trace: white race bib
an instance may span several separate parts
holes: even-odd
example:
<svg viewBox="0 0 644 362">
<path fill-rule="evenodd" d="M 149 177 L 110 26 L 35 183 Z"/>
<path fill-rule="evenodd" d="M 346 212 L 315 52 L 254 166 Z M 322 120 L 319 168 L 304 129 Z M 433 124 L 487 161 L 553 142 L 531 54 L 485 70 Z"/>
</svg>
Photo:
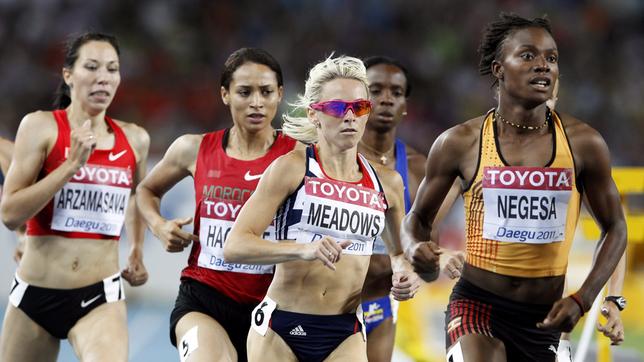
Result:
<svg viewBox="0 0 644 362">
<path fill-rule="evenodd" d="M 251 325 L 254 330 L 258 333 L 263 336 L 265 335 L 269 327 L 271 316 L 273 312 L 277 307 L 276 303 L 270 298 L 267 295 L 255 308 L 252 312 L 251 317 Z"/>
<path fill-rule="evenodd" d="M 208 199 L 203 201 L 200 210 L 200 221 L 199 238 L 201 247 L 198 259 L 198 266 L 214 270 L 245 273 L 248 274 L 272 274 L 274 269 L 274 265 L 257 265 L 225 262 L 223 255 L 223 248 L 226 239 L 242 206 L 241 202 L 228 200 L 225 201 Z M 269 240 L 275 240 L 275 230 L 272 224 L 265 232 L 263 238 Z"/>
<path fill-rule="evenodd" d="M 348 183 L 325 179 L 309 177 L 305 177 L 304 184 L 305 197 L 303 201 L 301 222 L 298 227 L 304 231 L 314 234 L 330 236 L 338 241 L 345 240 L 353 240 L 355 245 L 344 250 L 346 254 L 371 255 L 374 239 L 381 234 L 385 226 L 385 214 L 386 206 L 383 194 L 372 189 Z M 311 242 L 317 240 L 316 235 L 310 240 L 298 240 L 298 242 Z"/>
<path fill-rule="evenodd" d="M 573 186 L 572 169 L 566 168 L 511 167 L 485 167 L 482 179 L 484 207 L 483 238 L 501 241 L 534 244 L 542 244 L 563 241 L 565 237 L 568 204 Z"/>
<path fill-rule="evenodd" d="M 88 164 L 80 169 L 54 196 L 51 229 L 60 231 L 94 233 L 115 236 L 119 236 L 125 219 L 129 198 L 131 193 L 132 178 L 130 169 Z"/>
</svg>

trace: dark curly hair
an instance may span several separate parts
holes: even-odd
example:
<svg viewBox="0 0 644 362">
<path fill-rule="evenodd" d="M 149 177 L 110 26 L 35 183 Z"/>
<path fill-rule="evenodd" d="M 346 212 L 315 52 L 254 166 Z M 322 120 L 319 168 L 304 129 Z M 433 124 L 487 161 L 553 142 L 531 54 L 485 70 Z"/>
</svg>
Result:
<svg viewBox="0 0 644 362">
<path fill-rule="evenodd" d="M 501 53 L 503 44 L 506 38 L 516 30 L 533 27 L 541 28 L 547 31 L 552 36 L 552 32 L 550 22 L 546 16 L 530 20 L 519 16 L 515 14 L 501 13 L 498 19 L 488 24 L 483 32 L 482 39 L 478 49 L 480 55 L 479 68 L 480 75 L 487 75 L 492 73 L 491 66 L 493 61 L 498 59 Z M 494 84 L 496 84 L 496 78 Z"/>
</svg>

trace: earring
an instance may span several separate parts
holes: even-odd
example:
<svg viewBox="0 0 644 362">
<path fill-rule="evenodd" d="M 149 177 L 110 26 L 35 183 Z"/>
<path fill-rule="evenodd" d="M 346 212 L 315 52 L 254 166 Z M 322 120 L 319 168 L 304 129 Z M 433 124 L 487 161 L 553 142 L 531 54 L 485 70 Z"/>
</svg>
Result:
<svg viewBox="0 0 644 362">
<path fill-rule="evenodd" d="M 406 110 L 405 112 L 404 110 L 402 113 L 403 116 L 406 116 L 407 114 Z"/>
</svg>

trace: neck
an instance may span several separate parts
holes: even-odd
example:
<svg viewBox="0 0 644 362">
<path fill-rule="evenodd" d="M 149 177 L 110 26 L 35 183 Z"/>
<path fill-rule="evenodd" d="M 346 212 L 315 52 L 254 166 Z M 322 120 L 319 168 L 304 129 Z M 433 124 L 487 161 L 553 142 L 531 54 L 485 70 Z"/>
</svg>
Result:
<svg viewBox="0 0 644 362">
<path fill-rule="evenodd" d="M 341 150 L 335 147 L 321 139 L 316 146 L 320 162 L 326 174 L 330 177 L 338 180 L 354 182 L 360 180 L 361 176 L 357 160 L 357 145 L 349 149 Z"/>
<path fill-rule="evenodd" d="M 386 132 L 379 132 L 367 129 L 364 134 L 358 146 L 358 151 L 371 161 L 385 165 L 392 164 L 392 161 L 395 161 L 395 153 L 394 149 L 395 145 L 395 128 L 394 128 Z"/>
<path fill-rule="evenodd" d="M 263 155 L 266 151 L 274 142 L 274 129 L 269 126 L 257 132 L 250 132 L 238 126 L 234 126 L 230 129 L 229 138 L 227 146 L 227 150 L 232 150 L 239 156 L 254 156 Z"/>
<path fill-rule="evenodd" d="M 526 107 L 523 105 L 513 102 L 506 102 L 500 100 L 496 111 L 506 120 L 518 125 L 529 127 L 541 127 L 546 119 L 546 104 L 542 103 L 534 107 Z M 502 128 L 513 128 L 517 131 L 523 132 L 524 130 L 507 125 L 503 125 Z M 504 122 L 496 122 L 500 124 Z"/>
<path fill-rule="evenodd" d="M 95 131 L 101 129 L 107 128 L 107 125 L 105 121 L 105 117 L 106 111 L 104 110 L 100 112 L 91 112 L 84 108 L 79 104 L 73 101 L 66 109 L 67 117 L 71 128 L 75 128 L 79 127 L 83 125 L 85 121 L 89 119 L 91 123 L 91 129 Z"/>
<path fill-rule="evenodd" d="M 385 153 L 391 151 L 394 146 L 396 137 L 396 128 L 392 128 L 392 129 L 386 132 L 379 132 L 366 128 L 364 134 L 362 138 L 362 143 L 366 144 L 369 148 L 376 151 L 380 153 Z"/>
</svg>

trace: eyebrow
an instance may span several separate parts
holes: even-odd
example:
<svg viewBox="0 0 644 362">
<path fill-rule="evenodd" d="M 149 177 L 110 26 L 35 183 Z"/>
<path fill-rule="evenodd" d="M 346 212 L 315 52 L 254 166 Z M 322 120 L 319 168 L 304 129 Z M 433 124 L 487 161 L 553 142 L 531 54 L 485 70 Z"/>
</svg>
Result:
<svg viewBox="0 0 644 362">
<path fill-rule="evenodd" d="M 523 44 L 518 46 L 518 49 L 525 48 L 533 49 L 537 50 L 538 48 L 532 44 Z M 558 51 L 558 49 L 556 47 L 554 48 L 545 49 L 545 51 Z"/>
<path fill-rule="evenodd" d="M 255 86 L 256 85 L 241 84 L 237 84 L 236 87 L 243 88 L 251 88 Z M 275 86 L 274 84 L 263 84 L 258 86 L 261 88 L 267 88 Z"/>
<path fill-rule="evenodd" d="M 87 58 L 86 61 L 92 61 L 98 63 L 102 62 L 96 59 L 91 58 Z M 111 60 L 107 62 L 108 64 L 111 63 L 119 63 L 119 60 Z"/>
</svg>

